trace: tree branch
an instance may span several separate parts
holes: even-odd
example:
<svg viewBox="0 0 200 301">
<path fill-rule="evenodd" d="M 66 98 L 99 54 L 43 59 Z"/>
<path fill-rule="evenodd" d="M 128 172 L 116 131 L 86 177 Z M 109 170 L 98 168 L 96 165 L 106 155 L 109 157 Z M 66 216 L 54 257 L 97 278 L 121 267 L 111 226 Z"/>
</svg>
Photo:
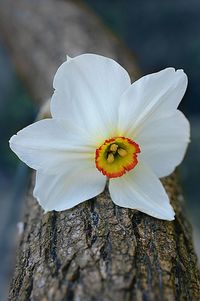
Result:
<svg viewBox="0 0 200 301">
<path fill-rule="evenodd" d="M 99 301 L 123 300 L 125 301 L 156 300 L 160 301 L 199 300 L 200 294 L 197 260 L 192 245 L 191 229 L 182 212 L 182 201 L 183 197 L 177 180 L 177 174 L 162 180 L 176 212 L 176 220 L 172 222 L 158 220 L 137 211 L 118 207 L 113 204 L 107 190 L 95 198 L 77 206 L 73 209 L 58 213 L 54 212 L 44 214 L 32 195 L 34 179 L 32 179 L 27 198 L 26 211 L 24 219 L 24 231 L 20 241 L 15 271 L 10 290 L 9 300 L 60 301 L 64 300 Z M 47 0 L 36 1 L 16 0 L 1 0 L 0 28 L 9 47 L 14 61 L 32 94 L 40 103 L 50 95 L 53 75 L 58 65 L 64 60 L 65 54 L 74 55 L 85 52 L 94 52 L 109 56 L 121 62 L 135 78 L 139 75 L 134 60 L 119 40 L 114 37 L 101 23 L 96 17 L 79 2 Z"/>
</svg>

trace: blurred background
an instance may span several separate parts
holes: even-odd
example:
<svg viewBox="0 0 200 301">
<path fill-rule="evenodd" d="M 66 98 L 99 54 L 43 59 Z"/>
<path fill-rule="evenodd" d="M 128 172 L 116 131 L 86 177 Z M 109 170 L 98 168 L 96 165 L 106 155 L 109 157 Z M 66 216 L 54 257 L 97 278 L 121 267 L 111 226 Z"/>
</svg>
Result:
<svg viewBox="0 0 200 301">
<path fill-rule="evenodd" d="M 189 78 L 189 86 L 181 106 L 182 110 L 191 122 L 192 136 L 192 141 L 185 159 L 180 168 L 181 179 L 186 202 L 185 208 L 186 214 L 193 226 L 194 232 L 194 240 L 197 253 L 200 254 L 200 244 L 199 237 L 200 221 L 199 217 L 200 207 L 199 197 L 200 141 L 200 17 L 200 0 L 169 0 L 165 1 L 153 0 L 148 1 L 142 0 L 127 0 L 123 1 L 117 0 L 85 0 L 81 1 L 95 12 L 102 20 L 127 46 L 134 55 L 142 74 L 152 73 L 169 66 L 184 69 Z M 8 139 L 19 130 L 33 121 L 39 108 L 33 100 L 25 82 L 19 75 L 12 61 L 12 55 L 9 46 L 1 32 L 0 26 L 0 155 L 0 256 L 1 260 L 0 277 L 0 291 L 4 297 L 10 277 L 14 256 L 15 236 L 21 217 L 28 170 L 26 166 L 19 162 L 15 155 L 11 152 L 8 146 Z M 23 13 L 20 18 L 24 17 Z"/>
</svg>

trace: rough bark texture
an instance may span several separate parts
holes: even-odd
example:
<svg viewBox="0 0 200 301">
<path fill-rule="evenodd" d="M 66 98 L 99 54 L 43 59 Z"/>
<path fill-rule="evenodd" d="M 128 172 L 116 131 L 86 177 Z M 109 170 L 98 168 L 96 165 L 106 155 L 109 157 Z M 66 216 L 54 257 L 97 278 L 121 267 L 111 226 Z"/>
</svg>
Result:
<svg viewBox="0 0 200 301">
<path fill-rule="evenodd" d="M 116 206 L 112 203 L 107 190 L 97 197 L 77 206 L 71 210 L 58 213 L 52 212 L 44 215 L 42 210 L 33 198 L 32 193 L 34 179 L 32 179 L 27 199 L 24 228 L 20 241 L 15 273 L 11 285 L 9 300 L 58 301 L 101 301 L 122 300 L 127 301 L 154 300 L 199 300 L 200 296 L 199 285 L 199 276 L 196 259 L 192 244 L 191 229 L 182 212 L 182 205 L 183 198 L 177 180 L 177 176 L 174 174 L 163 181 L 176 213 L 176 220 L 172 222 L 158 220 L 134 210 L 124 209 Z M 133 60 L 117 39 L 109 32 L 104 27 L 92 13 L 74 1 L 60 1 L 46 0 L 38 1 L 16 0 L 1 0 L 0 21 L 0 28 L 8 44 L 17 67 L 36 99 L 41 100 L 47 97 L 51 93 L 52 77 L 59 63 L 63 60 L 66 53 L 72 56 L 83 52 L 96 52 L 118 59 L 136 78 L 138 74 Z"/>
<path fill-rule="evenodd" d="M 29 191 L 28 201 L 24 223 L 24 233 L 21 240 L 16 269 L 10 292 L 10 300 L 82 300 L 87 301 L 94 300 L 198 300 L 199 295 L 198 280 L 198 272 L 196 268 L 196 259 L 192 245 L 191 230 L 187 222 L 181 213 L 180 204 L 182 197 L 177 184 L 175 174 L 164 181 L 168 193 L 176 210 L 177 216 L 175 222 L 168 222 L 157 220 L 139 212 L 118 207 L 113 204 L 107 191 L 99 196 L 82 204 L 71 210 L 59 213 L 54 212 L 43 215 L 42 211 L 32 197 L 32 187 Z"/>
</svg>

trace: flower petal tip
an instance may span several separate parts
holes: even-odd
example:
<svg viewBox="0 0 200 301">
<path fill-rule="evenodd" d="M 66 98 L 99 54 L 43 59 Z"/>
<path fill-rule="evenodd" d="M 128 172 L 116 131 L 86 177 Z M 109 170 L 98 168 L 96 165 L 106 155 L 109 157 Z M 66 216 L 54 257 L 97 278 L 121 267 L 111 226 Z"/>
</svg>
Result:
<svg viewBox="0 0 200 301">
<path fill-rule="evenodd" d="M 68 55 L 66 55 L 66 61 L 69 61 L 73 58 Z"/>
<path fill-rule="evenodd" d="M 166 219 L 167 221 L 171 221 L 175 220 L 175 213 L 172 215 L 171 215 L 167 218 Z"/>
<path fill-rule="evenodd" d="M 175 219 L 175 213 L 171 205 L 169 205 L 169 207 L 164 210 L 164 208 L 162 213 L 161 210 L 158 214 L 158 212 L 148 211 L 143 211 L 147 214 L 153 217 L 161 220 L 172 221 Z"/>
<path fill-rule="evenodd" d="M 18 132 L 17 134 L 12 136 L 8 142 L 10 147 L 12 151 L 16 153 L 15 148 L 17 136 Z"/>
<path fill-rule="evenodd" d="M 165 215 L 155 213 L 153 212 L 149 213 L 151 212 L 147 213 L 147 214 L 153 217 L 161 220 L 172 221 L 175 219 L 175 212 L 173 210 L 169 210 L 169 212 L 164 214 Z"/>
<path fill-rule="evenodd" d="M 169 221 L 173 221 L 175 218 L 175 214 L 174 210 L 170 204 L 169 207 L 170 208 L 168 208 L 164 218 L 162 219 Z"/>
</svg>

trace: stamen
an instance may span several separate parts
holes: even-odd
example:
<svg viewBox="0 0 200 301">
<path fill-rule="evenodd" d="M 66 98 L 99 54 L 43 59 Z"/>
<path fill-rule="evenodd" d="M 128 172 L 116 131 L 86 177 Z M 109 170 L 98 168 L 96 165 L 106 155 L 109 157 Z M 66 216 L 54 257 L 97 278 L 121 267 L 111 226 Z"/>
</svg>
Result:
<svg viewBox="0 0 200 301">
<path fill-rule="evenodd" d="M 109 153 L 107 157 L 107 162 L 110 163 L 114 162 L 114 158 L 115 159 L 113 154 L 111 153 Z"/>
<path fill-rule="evenodd" d="M 137 157 L 140 152 L 140 148 L 138 144 L 129 138 L 123 137 L 113 137 L 105 141 L 100 147 L 96 149 L 95 159 L 96 167 L 101 173 L 109 178 L 115 178 L 123 176 L 127 172 L 131 170 L 137 165 L 138 161 Z"/>
<path fill-rule="evenodd" d="M 118 145 L 116 144 L 112 144 L 110 147 L 110 151 L 111 151 L 115 153 L 117 151 L 118 147 Z"/>
<path fill-rule="evenodd" d="M 124 149 L 120 148 L 117 150 L 118 153 L 121 157 L 125 157 L 127 155 L 127 151 Z"/>
</svg>

